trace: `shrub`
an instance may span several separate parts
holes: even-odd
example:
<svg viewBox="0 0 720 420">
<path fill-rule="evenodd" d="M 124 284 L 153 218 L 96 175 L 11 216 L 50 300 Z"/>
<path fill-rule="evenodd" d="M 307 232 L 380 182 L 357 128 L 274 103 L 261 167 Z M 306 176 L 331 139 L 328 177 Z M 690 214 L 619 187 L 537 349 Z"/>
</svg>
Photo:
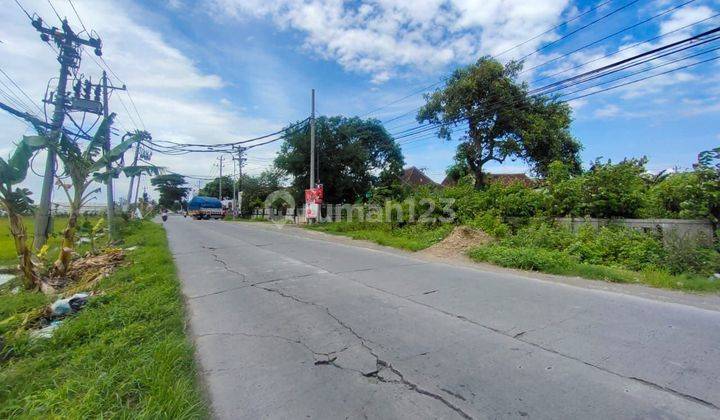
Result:
<svg viewBox="0 0 720 420">
<path fill-rule="evenodd" d="M 612 164 L 609 160 L 606 164 L 596 160 L 589 171 L 583 176 L 580 214 L 601 218 L 626 217 L 631 218 L 637 216 L 643 204 L 645 183 L 641 177 L 645 170 L 646 159 L 627 159 L 617 164 Z"/>
<path fill-rule="evenodd" d="M 483 247 L 475 248 L 469 252 L 469 256 L 475 260 L 487 262 L 506 267 L 555 273 L 563 273 L 571 269 L 576 262 L 573 258 L 564 252 L 539 248 L 533 248 L 529 247 L 521 248 L 517 248 L 501 245 L 489 245 Z"/>
<path fill-rule="evenodd" d="M 706 195 L 703 190 L 701 181 L 697 173 L 693 172 L 672 174 L 650 188 L 647 193 L 647 197 L 642 216 L 647 217 L 686 218 L 707 218 L 709 214 L 709 204 Z"/>
<path fill-rule="evenodd" d="M 660 267 L 666 255 L 663 245 L 658 237 L 629 228 L 618 226 L 603 227 L 597 230 L 587 225 L 578 236 L 582 246 L 569 250 L 573 255 L 577 255 L 581 260 L 590 263 L 621 266 L 633 270 L 639 270 Z"/>
<path fill-rule="evenodd" d="M 720 270 L 720 253 L 711 247 L 704 244 L 702 238 L 691 238 L 683 237 L 672 231 L 665 235 L 664 239 L 667 255 L 664 261 L 666 268 L 673 274 L 685 273 L 685 272 L 709 275 Z"/>
<path fill-rule="evenodd" d="M 502 222 L 502 220 L 496 211 L 489 211 L 477 214 L 474 219 L 467 223 L 468 226 L 484 231 L 484 232 L 497 238 L 505 238 L 510 232 L 510 227 Z"/>
<path fill-rule="evenodd" d="M 574 239 L 573 233 L 565 227 L 552 225 L 546 222 L 540 221 L 534 221 L 529 225 L 519 229 L 515 235 L 506 239 L 503 243 L 510 246 L 523 247 L 534 247 L 558 250 L 564 250 L 573 243 Z"/>
</svg>

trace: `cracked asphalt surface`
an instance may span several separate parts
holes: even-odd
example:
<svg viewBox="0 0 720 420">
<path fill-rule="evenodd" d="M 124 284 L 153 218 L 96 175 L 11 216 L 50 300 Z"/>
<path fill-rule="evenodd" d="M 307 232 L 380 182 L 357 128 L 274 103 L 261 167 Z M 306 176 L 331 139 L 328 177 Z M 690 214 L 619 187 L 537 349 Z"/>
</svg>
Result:
<svg viewBox="0 0 720 420">
<path fill-rule="evenodd" d="M 720 312 L 680 304 L 538 280 L 514 274 L 430 262 L 399 251 L 370 249 L 326 240 L 292 229 L 278 229 L 269 224 L 195 221 L 172 215 L 165 225 L 182 282 L 203 380 L 216 418 L 318 418 L 322 419 L 349 418 L 720 418 Z"/>
</svg>

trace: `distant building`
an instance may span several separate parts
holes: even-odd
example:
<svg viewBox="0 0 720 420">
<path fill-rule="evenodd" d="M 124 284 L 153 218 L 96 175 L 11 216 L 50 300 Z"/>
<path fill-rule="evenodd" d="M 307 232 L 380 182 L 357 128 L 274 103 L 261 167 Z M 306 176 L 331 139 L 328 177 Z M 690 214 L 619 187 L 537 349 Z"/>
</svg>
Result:
<svg viewBox="0 0 720 420">
<path fill-rule="evenodd" d="M 426 175 L 419 169 L 412 165 L 411 167 L 404 169 L 403 173 L 400 178 L 403 183 L 404 184 L 411 187 L 415 187 L 428 185 L 433 186 L 438 186 L 438 184 Z"/>
</svg>

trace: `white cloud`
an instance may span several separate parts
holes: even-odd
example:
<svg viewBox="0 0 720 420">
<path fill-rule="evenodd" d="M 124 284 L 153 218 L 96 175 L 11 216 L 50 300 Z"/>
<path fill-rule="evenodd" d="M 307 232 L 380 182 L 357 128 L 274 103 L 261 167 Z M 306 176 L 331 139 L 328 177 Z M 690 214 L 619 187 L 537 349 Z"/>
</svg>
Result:
<svg viewBox="0 0 720 420">
<path fill-rule="evenodd" d="M 616 105 L 612 104 L 607 105 L 598 109 L 594 113 L 595 118 L 605 118 L 614 117 L 620 115 L 622 111 L 620 107 Z"/>
<path fill-rule="evenodd" d="M 329 60 L 335 60 L 346 69 L 371 75 L 374 82 L 383 83 L 404 69 L 414 71 L 433 71 L 451 63 L 465 63 L 473 61 L 483 54 L 495 54 L 523 41 L 540 30 L 557 24 L 570 0 L 547 0 L 543 2 L 488 0 L 482 2 L 471 0 L 374 0 L 361 3 L 352 3 L 339 0 L 209 0 L 219 13 L 241 19 L 249 17 L 263 18 L 270 17 L 277 26 L 302 32 L 305 36 L 304 47 Z M 551 33 L 529 42 L 513 53 L 518 55 L 531 51 L 541 43 L 556 36 Z"/>
<path fill-rule="evenodd" d="M 189 56 L 173 46 L 155 29 L 151 18 L 142 14 L 131 2 L 115 0 L 75 0 L 86 27 L 95 29 L 102 37 L 104 58 L 129 87 L 143 120 L 155 139 L 180 140 L 207 143 L 217 143 L 254 136 L 277 130 L 283 122 L 252 118 L 244 115 L 241 107 L 234 107 L 225 99 L 208 99 L 226 84 L 219 76 L 203 72 Z M 0 41 L 0 66 L 18 82 L 32 98 L 38 99 L 43 97 L 47 80 L 57 75 L 58 67 L 54 52 L 40 41 L 38 34 L 18 8 L 10 5 L 0 9 Z M 154 162 L 177 172 L 195 174 L 209 174 L 214 156 L 200 155 L 192 158 L 159 156 L 154 157 Z M 128 97 L 116 91 L 111 100 L 111 107 L 119 113 L 117 127 L 122 130 L 142 125 L 137 116 L 130 118 L 133 111 Z M 2 112 L 0 116 L 0 123 L 3 127 L 0 137 L 0 153 L 7 155 L 12 141 L 16 141 L 26 130 L 25 126 Z M 36 12 L 52 24 L 56 20 L 46 1 L 26 1 L 22 3 L 31 13 Z M 83 55 L 81 72 L 98 81 L 100 70 L 87 55 Z M 67 16 L 74 28 L 81 28 L 67 2 L 53 2 L 60 12 Z M 33 190 L 39 190 L 40 180 L 31 176 L 26 183 Z M 257 156 L 266 157 L 272 154 L 272 147 L 258 148 Z M 126 181 L 121 179 L 117 190 L 126 191 Z M 37 160 L 35 168 L 42 169 L 41 160 Z M 169 3 L 179 7 L 181 2 Z"/>
</svg>

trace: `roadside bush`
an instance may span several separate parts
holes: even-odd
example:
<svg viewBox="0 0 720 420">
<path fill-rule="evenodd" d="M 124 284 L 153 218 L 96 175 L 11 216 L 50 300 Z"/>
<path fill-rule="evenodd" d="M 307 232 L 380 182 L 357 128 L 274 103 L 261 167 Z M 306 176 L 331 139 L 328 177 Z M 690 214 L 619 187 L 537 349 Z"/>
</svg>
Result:
<svg viewBox="0 0 720 420">
<path fill-rule="evenodd" d="M 497 211 L 489 211 L 477 214 L 473 219 L 469 221 L 466 225 L 484 231 L 484 232 L 497 238 L 503 238 L 510 234 L 510 227 L 502 222 L 502 220 Z"/>
<path fill-rule="evenodd" d="M 567 251 L 572 254 L 578 256 L 581 261 L 593 264 L 599 264 L 624 267 L 633 270 L 638 270 L 662 267 L 665 258 L 667 254 L 659 237 L 621 226 L 609 226 L 595 229 L 590 226 L 583 226 L 578 233 L 579 243 Z"/>
<path fill-rule="evenodd" d="M 672 174 L 649 188 L 644 208 L 641 215 L 645 217 L 674 218 L 707 218 L 709 214 L 709 204 L 700 179 L 697 173 L 693 172 L 680 173 Z"/>
<path fill-rule="evenodd" d="M 720 254 L 712 247 L 705 245 L 702 240 L 682 237 L 673 231 L 665 235 L 664 242 L 667 255 L 664 261 L 666 268 L 673 274 L 678 274 L 687 272 L 708 275 L 712 274 L 716 272 L 720 272 Z"/>
<path fill-rule="evenodd" d="M 576 262 L 572 256 L 560 251 L 529 247 L 518 248 L 502 245 L 489 245 L 483 247 L 475 248 L 469 252 L 469 256 L 475 260 L 487 262 L 505 267 L 509 267 L 522 269 L 555 273 L 561 273 L 571 269 Z"/>
<path fill-rule="evenodd" d="M 569 247 L 575 239 L 573 233 L 568 229 L 561 226 L 557 226 L 541 221 L 536 220 L 529 225 L 520 229 L 512 236 L 504 240 L 503 244 L 516 247 L 534 247 L 557 250 L 563 250 Z"/>
</svg>

